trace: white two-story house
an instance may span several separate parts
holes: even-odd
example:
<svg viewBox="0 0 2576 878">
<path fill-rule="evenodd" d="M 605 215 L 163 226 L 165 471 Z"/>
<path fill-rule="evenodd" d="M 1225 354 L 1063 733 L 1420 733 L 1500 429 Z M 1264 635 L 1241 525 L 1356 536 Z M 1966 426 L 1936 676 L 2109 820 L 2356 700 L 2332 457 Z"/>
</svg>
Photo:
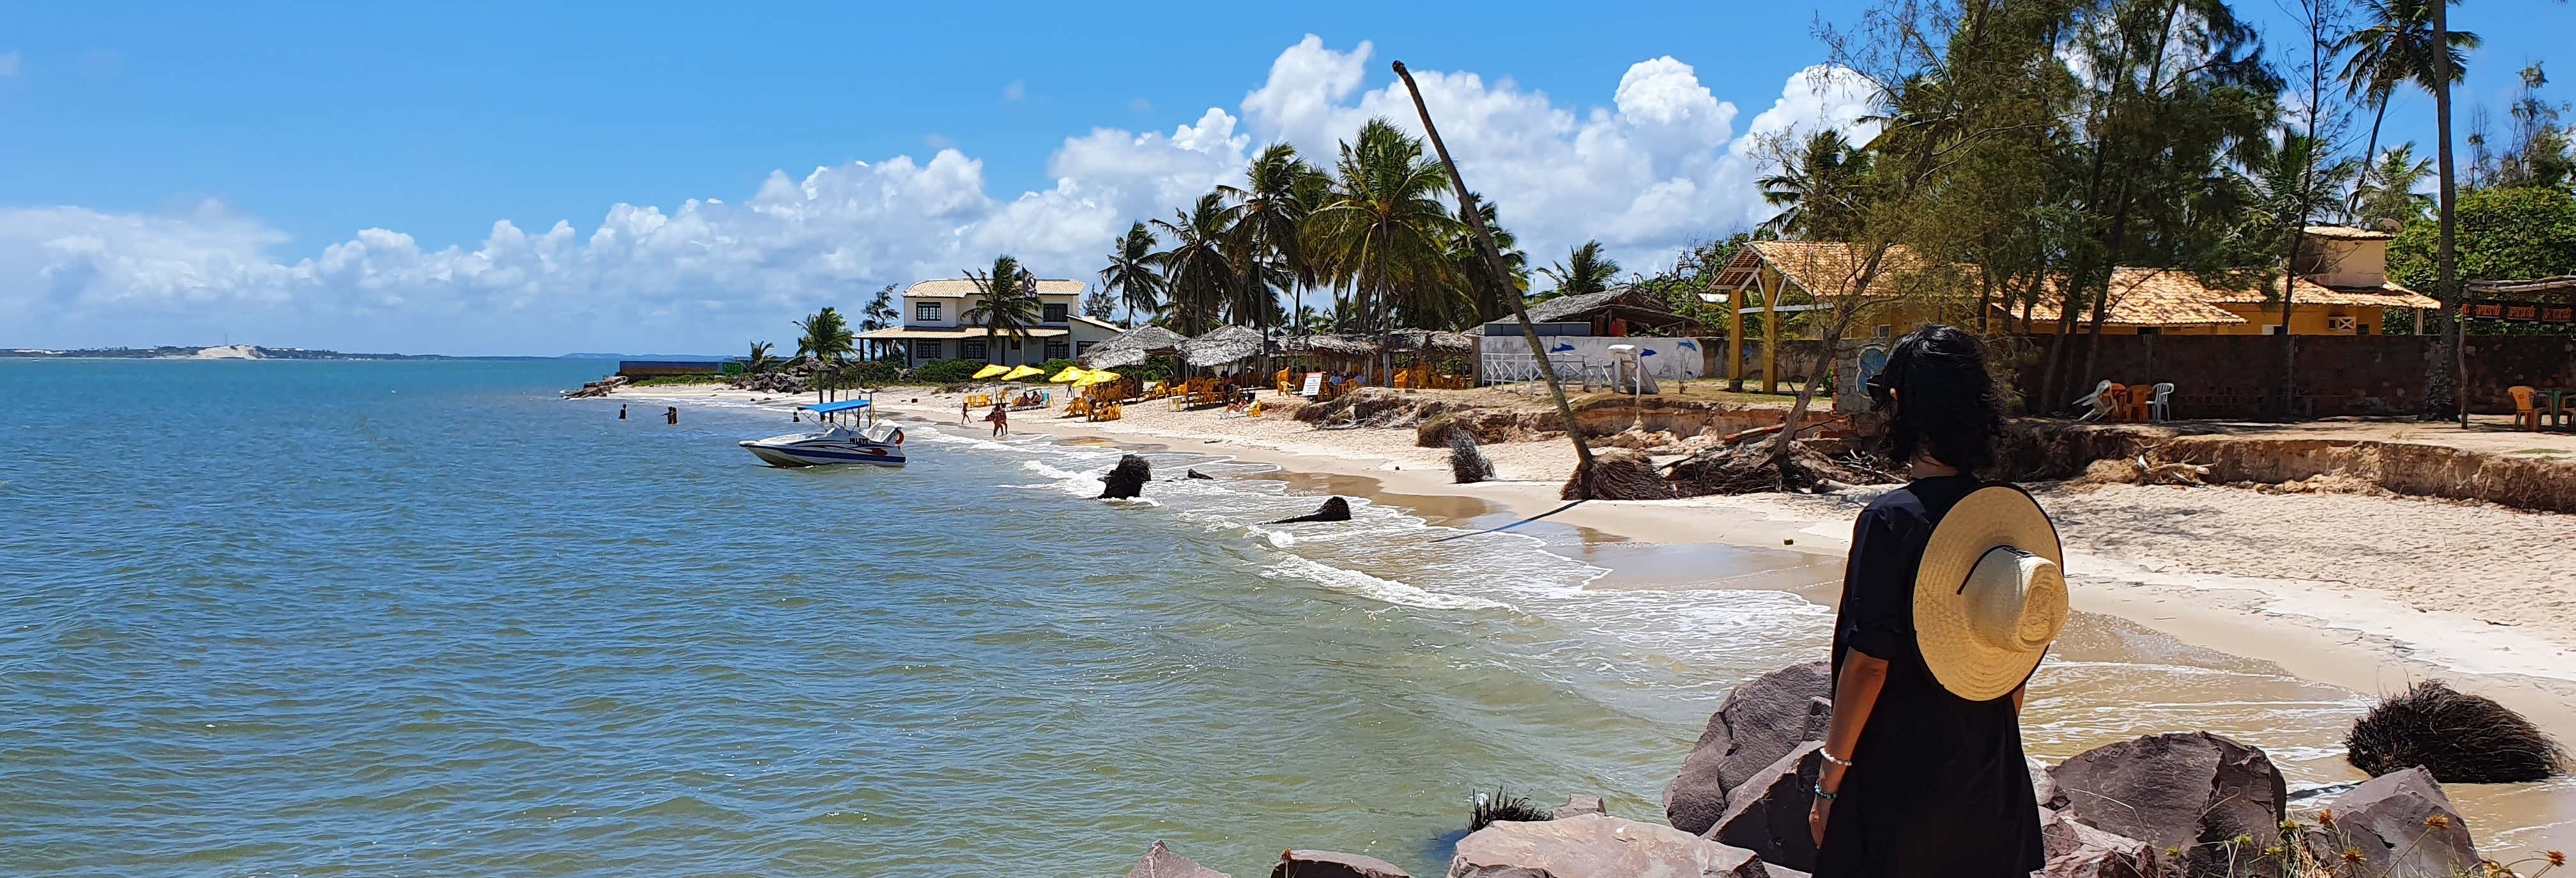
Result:
<svg viewBox="0 0 2576 878">
<path fill-rule="evenodd" d="M 1039 279 L 1035 281 L 1042 312 L 1038 325 L 1027 330 L 1023 338 L 1001 333 L 988 339 L 988 330 L 968 317 L 985 298 L 974 282 L 962 278 L 917 281 L 902 292 L 901 326 L 859 334 L 863 341 L 892 341 L 902 347 L 907 366 L 948 359 L 968 359 L 1003 365 L 1036 365 L 1052 359 L 1072 359 L 1093 344 L 1107 340 L 1122 331 L 1116 325 L 1079 314 L 1079 300 L 1086 287 L 1081 281 L 1065 279 Z"/>
</svg>

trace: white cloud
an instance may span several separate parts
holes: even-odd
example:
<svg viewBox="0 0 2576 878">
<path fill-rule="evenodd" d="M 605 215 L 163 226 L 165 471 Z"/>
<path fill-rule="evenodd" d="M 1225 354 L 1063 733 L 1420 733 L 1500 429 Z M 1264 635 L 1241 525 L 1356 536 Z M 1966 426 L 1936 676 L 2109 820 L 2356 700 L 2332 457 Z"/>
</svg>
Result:
<svg viewBox="0 0 2576 878">
<path fill-rule="evenodd" d="M 1046 275 L 1090 278 L 1114 237 L 1133 220 L 1166 217 L 1216 184 L 1234 179 L 1256 144 L 1285 140 L 1327 165 L 1339 141 L 1372 116 L 1418 130 L 1411 102 L 1398 81 L 1365 90 L 1373 45 L 1334 50 L 1312 35 L 1285 50 L 1235 111 L 1213 106 L 1164 132 L 1099 128 L 1067 138 L 1046 162 L 1052 186 L 1011 196 L 988 193 L 984 164 L 934 134 L 932 155 L 823 166 L 799 176 L 775 171 L 747 199 L 690 199 L 673 208 L 615 204 L 586 227 L 559 220 L 540 229 L 497 220 L 480 244 L 428 249 L 398 230 L 370 229 L 302 254 L 277 230 L 213 201 L 177 214 L 113 214 L 77 207 L 0 208 L 0 326 L 16 327 L 0 344 L 202 343 L 219 330 L 255 343 L 480 353 L 578 349 L 731 350 L 745 338 L 783 336 L 791 317 L 820 303 L 852 305 L 879 285 L 955 274 L 1009 251 Z M 1632 269 L 1665 263 L 1682 244 L 1739 230 L 1767 214 L 1754 190 L 1753 137 L 1831 124 L 1862 133 L 1867 91 L 1850 73 L 1819 67 L 1799 72 L 1739 136 L 1736 106 L 1713 95 L 1687 63 L 1665 56 L 1636 62 L 1619 77 L 1609 106 L 1580 107 L 1474 72 L 1414 71 L 1469 182 L 1501 205 L 1503 218 L 1541 265 L 1587 238 L 1600 238 Z"/>
<path fill-rule="evenodd" d="M 1021 80 L 1015 79 L 1005 86 L 1003 92 L 1004 100 L 1014 102 L 1024 100 L 1026 93 L 1025 83 Z"/>
</svg>

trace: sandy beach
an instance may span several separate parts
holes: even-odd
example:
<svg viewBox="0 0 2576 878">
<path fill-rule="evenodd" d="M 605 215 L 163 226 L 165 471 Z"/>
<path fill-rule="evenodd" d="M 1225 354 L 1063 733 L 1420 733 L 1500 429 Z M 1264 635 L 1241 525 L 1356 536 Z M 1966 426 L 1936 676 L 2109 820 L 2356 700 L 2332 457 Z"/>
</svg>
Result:
<svg viewBox="0 0 2576 878">
<path fill-rule="evenodd" d="M 2116 617 L 2189 644 L 2275 665 L 2294 676 L 2367 694 L 2391 693 L 2419 679 L 2440 678 L 2520 710 L 2563 739 L 2576 737 L 2576 569 L 2540 546 L 2564 542 L 2571 530 L 2566 518 L 2485 504 L 2382 495 L 2272 492 L 2246 488 L 2055 484 L 2033 486 L 2062 529 L 2076 609 Z M 1572 469 L 1573 451 L 1562 439 L 1486 444 L 1498 481 L 1452 485 L 1444 449 L 1416 447 L 1412 428 L 1321 429 L 1277 414 L 1249 419 L 1149 402 L 1127 405 L 1120 421 L 1088 422 L 1043 409 L 1014 412 L 1011 431 L 1221 454 L 1310 476 L 1316 489 L 1414 506 L 1436 521 L 1450 497 L 1525 517 L 1557 509 L 1559 482 Z M 1758 575 L 1709 580 L 1670 570 L 1642 578 L 1610 576 L 1595 588 L 1776 588 L 1828 603 L 1838 582 L 1851 517 L 1872 495 L 1866 490 L 1827 495 L 1763 495 L 1585 503 L 1548 518 L 1608 545 L 1723 544 L 1802 553 L 1808 560 Z M 620 390 L 616 400 L 788 407 L 802 400 L 713 388 Z M 958 425 L 961 396 L 900 387 L 876 396 L 885 414 Z M 2576 795 L 2560 789 L 2525 804 L 2544 839 L 2576 838 Z"/>
</svg>

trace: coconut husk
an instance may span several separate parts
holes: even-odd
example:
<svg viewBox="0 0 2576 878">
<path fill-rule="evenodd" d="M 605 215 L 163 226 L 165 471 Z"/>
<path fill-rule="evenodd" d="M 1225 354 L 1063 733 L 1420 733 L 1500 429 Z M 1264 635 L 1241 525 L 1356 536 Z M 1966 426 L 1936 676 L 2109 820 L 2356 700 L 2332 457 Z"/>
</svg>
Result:
<svg viewBox="0 0 2576 878">
<path fill-rule="evenodd" d="M 2374 776 L 2422 765 L 2441 783 L 2490 783 L 2540 781 L 2567 769 L 2567 752 L 2530 720 L 2486 697 L 2458 692 L 2439 680 L 2426 680 L 2380 702 L 2356 722 L 2345 738 L 2348 763 Z"/>
<path fill-rule="evenodd" d="M 1560 492 L 1561 499 L 1641 500 L 1670 499 L 1676 496 L 1672 485 L 1666 483 L 1648 455 L 1632 449 L 1612 448 L 1593 454 L 1593 466 L 1588 474 L 1579 472 L 1576 478 L 1569 479 Z"/>
<path fill-rule="evenodd" d="M 1144 485 L 1152 480 L 1150 465 L 1144 458 L 1134 454 L 1127 454 L 1122 456 L 1114 468 L 1102 477 L 1104 489 L 1098 499 L 1131 499 L 1141 496 Z"/>
</svg>

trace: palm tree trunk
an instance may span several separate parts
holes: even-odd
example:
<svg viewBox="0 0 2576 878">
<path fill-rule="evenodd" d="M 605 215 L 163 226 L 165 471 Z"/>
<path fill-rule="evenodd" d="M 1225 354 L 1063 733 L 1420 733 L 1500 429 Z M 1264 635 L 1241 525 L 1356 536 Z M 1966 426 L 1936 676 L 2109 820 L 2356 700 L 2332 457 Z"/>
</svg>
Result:
<svg viewBox="0 0 2576 878">
<path fill-rule="evenodd" d="M 2355 184 L 2352 204 L 2347 212 L 2357 220 L 2363 195 L 2369 186 L 2371 174 L 2375 167 L 2376 157 L 2376 147 L 2391 96 L 2382 96 L 2376 102 L 2373 125 L 2368 136 L 2362 162 Z"/>
<path fill-rule="evenodd" d="M 2433 0 L 2431 14 L 2431 42 L 2436 59 L 2434 94 L 2437 106 L 2438 223 L 2435 298 L 2443 305 L 2436 330 L 2447 330 L 2427 362 L 2425 419 L 2441 417 L 2444 409 L 2456 406 L 2459 422 L 2465 428 L 2467 421 L 2464 350 L 2464 316 L 2457 313 L 2454 225 L 2455 174 L 2451 126 L 2451 82 L 2454 74 L 2448 49 L 2446 2 Z"/>
<path fill-rule="evenodd" d="M 1548 387 L 1577 456 L 1577 465 L 1570 486 L 1575 499 L 1588 499 L 1592 494 L 1591 481 L 1594 459 L 1551 362 L 1519 297 L 1508 297 L 1514 317 Z M 1448 171 L 1490 277 L 1498 281 L 1509 277 L 1509 272 L 1491 235 L 1478 212 L 1467 201 L 1470 192 L 1438 133 L 1417 86 L 1402 61 L 1394 61 L 1393 70 L 1405 83 L 1425 128 L 1425 133 Z"/>
</svg>

